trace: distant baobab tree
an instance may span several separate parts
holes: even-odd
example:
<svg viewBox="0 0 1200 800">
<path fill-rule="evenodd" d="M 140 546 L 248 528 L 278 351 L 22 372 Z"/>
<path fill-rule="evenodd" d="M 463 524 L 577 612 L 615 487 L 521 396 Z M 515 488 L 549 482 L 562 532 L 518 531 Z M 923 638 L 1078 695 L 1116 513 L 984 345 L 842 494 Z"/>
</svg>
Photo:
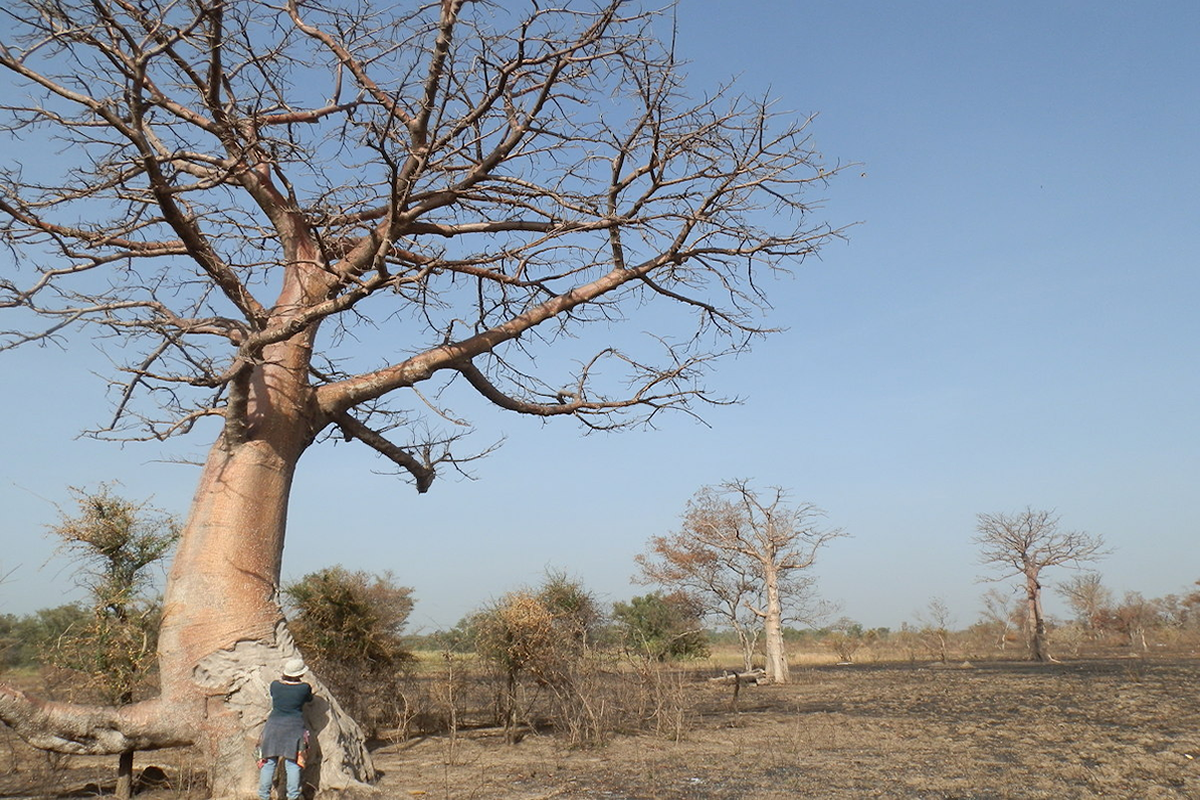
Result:
<svg viewBox="0 0 1200 800">
<path fill-rule="evenodd" d="M 687 505 L 679 531 L 651 539 L 647 552 L 639 557 L 640 580 L 686 591 L 699 599 L 710 614 L 737 630 L 744 647 L 752 642 L 749 624 L 761 625 L 766 656 L 766 680 L 775 683 L 788 683 L 790 675 L 783 635 L 784 620 L 811 599 L 811 569 L 820 550 L 832 540 L 848 535 L 841 529 L 823 526 L 824 512 L 811 503 L 787 504 L 787 493 L 779 486 L 759 493 L 745 480 L 733 480 L 700 489 Z"/>
<path fill-rule="evenodd" d="M 980 562 L 1000 569 L 1000 575 L 989 580 L 1004 580 L 1014 577 L 1022 578 L 1025 592 L 1027 626 L 1031 658 L 1039 662 L 1052 660 L 1048 647 L 1047 630 L 1042 604 L 1042 573 L 1046 568 L 1058 566 L 1076 566 L 1095 561 L 1107 554 L 1102 537 L 1081 532 L 1060 530 L 1058 515 L 1051 511 L 1027 509 L 1015 514 L 977 514 L 977 534 L 973 540 L 981 549 Z"/>
</svg>

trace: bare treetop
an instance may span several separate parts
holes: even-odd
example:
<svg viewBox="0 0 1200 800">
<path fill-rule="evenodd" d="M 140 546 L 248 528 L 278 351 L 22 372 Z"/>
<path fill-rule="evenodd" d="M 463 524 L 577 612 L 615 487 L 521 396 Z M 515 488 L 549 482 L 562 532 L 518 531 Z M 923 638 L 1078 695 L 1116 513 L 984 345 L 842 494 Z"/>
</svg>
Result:
<svg viewBox="0 0 1200 800">
<path fill-rule="evenodd" d="M 977 534 L 972 541 L 980 546 L 980 561 L 984 564 L 993 564 L 1002 568 L 1003 572 L 996 581 L 1027 574 L 1033 564 L 1039 569 L 1049 566 L 1076 565 L 1097 560 L 1107 554 L 1102 537 L 1079 531 L 1064 531 L 1059 529 L 1059 516 L 1053 511 L 1027 509 L 1019 514 L 978 514 Z"/>
<path fill-rule="evenodd" d="M 637 557 L 641 580 L 685 591 L 701 601 L 705 610 L 736 630 L 742 644 L 747 670 L 757 634 L 753 627 L 761 620 L 766 638 L 767 674 L 771 681 L 787 682 L 788 672 L 783 637 L 783 622 L 816 614 L 810 573 L 818 554 L 829 542 L 847 535 L 843 529 L 823 526 L 824 511 L 809 502 L 789 505 L 786 491 L 778 486 L 759 492 L 746 479 L 736 479 L 700 489 L 688 503 L 679 532 L 651 538 L 647 552 Z"/>
<path fill-rule="evenodd" d="M 1042 571 L 1048 567 L 1067 566 L 1079 567 L 1084 563 L 1098 560 L 1108 553 L 1102 537 L 1078 531 L 1064 531 L 1059 528 L 1059 517 L 1054 511 L 1027 509 L 1015 514 L 977 514 L 977 534 L 973 540 L 980 548 L 980 563 L 995 565 L 1002 573 L 994 581 L 1020 576 L 1024 584 L 1027 624 L 1031 656 L 1038 661 L 1052 660 L 1048 650 L 1047 628 L 1042 603 Z"/>
<path fill-rule="evenodd" d="M 157 439 L 187 430 L 202 416 L 218 415 L 231 442 L 250 435 L 258 399 L 253 368 L 266 362 L 304 371 L 314 436 L 328 426 L 370 445 L 427 484 L 437 461 L 450 460 L 447 438 L 426 432 L 462 415 L 438 399 L 445 386 L 459 382 L 505 410 L 540 416 L 573 415 L 591 429 L 651 424 L 659 413 L 722 400 L 703 384 L 707 364 L 765 332 L 762 273 L 793 267 L 839 232 L 810 219 L 806 188 L 832 175 L 810 146 L 806 119 L 775 114 L 768 103 L 720 89 L 701 101 L 687 98 L 673 54 L 652 35 L 655 17 L 625 2 L 522 9 L 451 0 L 410 8 L 315 2 L 70 0 L 21 3 L 6 11 L 0 62 L 20 88 L 5 93 L 6 131 L 23 142 L 8 156 L 0 180 L 0 235 L 20 267 L 0 281 L 0 308 L 21 309 L 0 332 L 0 348 L 60 338 L 86 324 L 120 362 L 115 415 L 100 435 Z M 653 332 L 641 345 L 577 339 L 588 322 L 609 326 L 643 317 Z M 536 364 L 538 349 L 566 347 L 551 366 Z M 308 351 L 302 360 L 272 349 L 285 341 Z M 384 434 L 400 426 L 411 440 L 394 444 Z M 427 381 L 430 389 L 393 395 Z"/>
</svg>

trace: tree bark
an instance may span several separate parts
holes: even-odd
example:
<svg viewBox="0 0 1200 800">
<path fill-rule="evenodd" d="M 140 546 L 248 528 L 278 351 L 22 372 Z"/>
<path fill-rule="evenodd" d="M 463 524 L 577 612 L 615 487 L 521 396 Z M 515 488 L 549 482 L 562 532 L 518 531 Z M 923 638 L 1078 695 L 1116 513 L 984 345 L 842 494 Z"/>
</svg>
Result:
<svg viewBox="0 0 1200 800">
<path fill-rule="evenodd" d="M 1030 627 L 1030 646 L 1031 658 L 1036 661 L 1043 662 L 1052 660 L 1048 650 L 1047 631 L 1041 601 L 1041 586 L 1036 573 L 1026 573 L 1026 585 L 1029 623 Z"/>
<path fill-rule="evenodd" d="M 288 499 L 297 461 L 320 426 L 312 417 L 299 373 L 304 357 L 293 345 L 268 354 L 252 381 L 252 403 L 247 415 L 250 440 L 232 444 L 224 433 L 209 453 L 168 579 L 159 642 L 162 697 L 188 721 L 213 768 L 210 786 L 213 797 L 250 797 L 258 781 L 253 749 L 270 708 L 268 684 L 280 674 L 283 661 L 297 654 L 279 605 L 279 586 Z M 373 779 L 375 774 L 362 732 L 314 677 L 315 700 L 305 714 L 316 739 L 304 778 L 322 791 L 346 789 Z"/>
<path fill-rule="evenodd" d="M 767 681 L 771 683 L 789 683 L 790 675 L 783 636 L 782 605 L 779 588 L 779 572 L 764 564 L 767 568 L 765 572 L 766 604 L 764 620 L 764 631 Z"/>
<path fill-rule="evenodd" d="M 129 750 L 148 750 L 190 745 L 194 740 L 193 734 L 160 698 L 122 707 L 81 705 L 41 700 L 8 686 L 0 685 L 0 719 L 34 747 L 64 753 L 98 755 L 113 755 Z"/>
<path fill-rule="evenodd" d="M 740 625 L 735 625 L 735 629 L 738 636 L 743 658 L 743 665 L 744 671 L 749 671 L 753 669 L 753 662 L 754 640 L 746 630 Z"/>
<path fill-rule="evenodd" d="M 516 697 L 517 687 L 517 680 L 516 671 L 510 668 L 507 673 L 504 693 L 502 699 L 501 715 L 506 744 L 514 744 L 518 741 L 517 730 L 517 701 Z"/>
<path fill-rule="evenodd" d="M 132 784 L 134 761 L 134 751 L 128 750 L 119 754 L 118 761 L 117 780 L 114 795 L 118 800 L 129 800 L 132 796 Z"/>
<path fill-rule="evenodd" d="M 257 782 L 254 748 L 270 708 L 269 682 L 280 675 L 283 662 L 297 653 L 279 605 L 279 586 L 288 499 L 296 464 L 321 424 L 300 378 L 307 358 L 303 348 L 294 342 L 269 348 L 252 378 L 244 441 L 231 441 L 228 426 L 209 452 L 167 581 L 159 640 L 160 696 L 154 700 L 117 708 L 90 707 L 39 701 L 13 689 L 0 689 L 0 717 L 33 745 L 62 752 L 111 754 L 195 744 L 207 755 L 212 798 L 243 798 L 253 796 Z M 315 739 L 304 778 L 322 792 L 358 787 L 376 776 L 362 732 L 314 676 L 316 699 L 305 712 Z"/>
</svg>

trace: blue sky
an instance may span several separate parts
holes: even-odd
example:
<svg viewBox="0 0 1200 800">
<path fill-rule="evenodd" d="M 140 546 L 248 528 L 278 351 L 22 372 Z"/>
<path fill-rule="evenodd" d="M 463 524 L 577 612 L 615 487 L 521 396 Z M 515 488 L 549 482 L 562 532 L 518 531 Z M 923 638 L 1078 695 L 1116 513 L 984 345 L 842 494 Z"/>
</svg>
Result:
<svg viewBox="0 0 1200 800">
<path fill-rule="evenodd" d="M 346 446 L 316 448 L 301 461 L 284 561 L 285 579 L 337 562 L 353 569 L 390 570 L 416 593 L 414 627 L 433 630 L 554 567 L 577 577 L 607 601 L 645 591 L 628 580 L 648 537 L 672 531 L 688 498 L 702 485 L 737 477 L 789 488 L 795 500 L 815 503 L 852 536 L 832 543 L 816 566 L 822 596 L 865 625 L 897 627 L 942 597 L 964 627 L 976 619 L 983 586 L 972 538 L 976 513 L 1054 507 L 1066 527 L 1103 535 L 1115 552 L 1098 566 L 1111 590 L 1156 596 L 1181 591 L 1200 578 L 1195 546 L 1200 527 L 1200 255 L 1199 51 L 1200 6 L 1194 3 L 728 2 L 682 0 L 677 43 L 696 93 L 734 74 L 748 93 L 771 92 L 785 109 L 818 114 L 811 131 L 828 159 L 855 163 L 829 186 L 822 214 L 835 224 L 861 223 L 772 292 L 782 333 L 716 372 L 712 385 L 746 402 L 706 413 L 707 427 L 679 417 L 655 431 L 584 437 L 568 422 L 546 424 L 485 411 L 476 418 L 485 432 L 506 436 L 503 450 L 473 468 L 473 481 L 445 475 L 425 497 L 381 474 L 369 450 Z M 23 613 L 76 596 L 44 530 L 69 487 L 118 479 L 124 494 L 185 512 L 197 471 L 161 459 L 204 454 L 206 433 L 171 447 L 105 444 L 74 437 L 107 412 L 96 353 L 80 338 L 69 352 L 38 348 L 0 355 L 7 390 L 0 393 L 2 568 L 16 570 L 0 588 L 0 611 Z"/>
</svg>

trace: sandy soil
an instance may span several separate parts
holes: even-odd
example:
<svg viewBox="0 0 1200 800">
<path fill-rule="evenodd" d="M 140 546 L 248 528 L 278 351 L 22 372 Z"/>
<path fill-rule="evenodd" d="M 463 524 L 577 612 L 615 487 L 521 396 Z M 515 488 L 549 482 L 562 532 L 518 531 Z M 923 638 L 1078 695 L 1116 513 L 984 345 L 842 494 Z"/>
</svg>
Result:
<svg viewBox="0 0 1200 800">
<path fill-rule="evenodd" d="M 1115 659 L 1046 665 L 984 662 L 964 669 L 932 669 L 925 665 L 866 665 L 798 670 L 792 686 L 743 688 L 735 709 L 730 688 L 699 681 L 688 686 L 688 707 L 680 709 L 679 725 L 655 734 L 624 735 L 599 748 L 569 749 L 551 734 L 528 735 L 517 745 L 504 744 L 497 730 L 476 730 L 385 745 L 376 750 L 379 797 L 437 800 L 780 800 L 797 798 L 1127 798 L 1200 798 L 1200 662 L 1193 660 L 1140 661 Z M 0 777 L 0 797 L 95 796 L 81 758 L 67 769 L 40 773 L 55 786 L 36 787 L 35 763 Z M 139 794 L 145 800 L 199 796 L 177 784 L 180 766 L 161 761 L 177 785 Z"/>
</svg>

